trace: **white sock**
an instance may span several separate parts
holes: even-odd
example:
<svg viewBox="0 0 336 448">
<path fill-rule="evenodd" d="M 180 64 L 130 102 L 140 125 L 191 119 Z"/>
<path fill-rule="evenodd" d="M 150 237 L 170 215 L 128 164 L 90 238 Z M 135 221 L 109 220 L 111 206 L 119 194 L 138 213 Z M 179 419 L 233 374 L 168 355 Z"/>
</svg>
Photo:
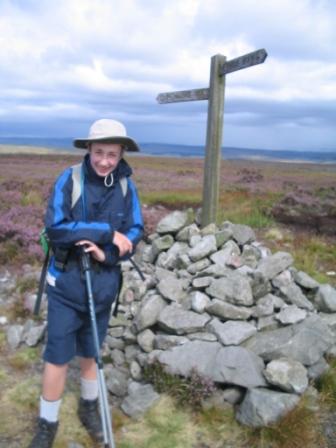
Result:
<svg viewBox="0 0 336 448">
<path fill-rule="evenodd" d="M 40 418 L 42 418 L 50 422 L 56 422 L 58 421 L 58 417 L 60 405 L 62 400 L 60 399 L 55 401 L 51 401 L 45 400 L 41 395 L 40 400 Z"/>
<path fill-rule="evenodd" d="M 81 397 L 86 400 L 93 400 L 97 399 L 98 395 L 98 384 L 97 380 L 88 380 L 84 378 L 81 377 L 80 382 L 81 380 Z"/>
</svg>

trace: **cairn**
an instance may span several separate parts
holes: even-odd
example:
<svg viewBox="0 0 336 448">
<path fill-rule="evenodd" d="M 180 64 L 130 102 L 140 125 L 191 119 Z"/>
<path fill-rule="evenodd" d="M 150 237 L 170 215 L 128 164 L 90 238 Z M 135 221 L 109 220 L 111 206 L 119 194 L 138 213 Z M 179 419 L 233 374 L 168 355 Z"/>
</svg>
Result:
<svg viewBox="0 0 336 448">
<path fill-rule="evenodd" d="M 105 364 L 107 386 L 126 414 L 137 418 L 160 397 L 150 384 L 146 384 L 143 378 L 143 369 L 155 361 L 160 363 L 168 372 L 188 378 L 193 370 L 216 383 L 220 399 L 235 406 L 238 421 L 246 425 L 258 427 L 274 423 L 297 405 L 301 395 L 309 388 L 309 379 L 316 379 L 328 369 L 326 355 L 336 355 L 336 289 L 327 284 L 321 284 L 293 266 L 293 257 L 287 252 L 273 253 L 257 240 L 254 231 L 248 226 L 225 222 L 219 226 L 211 224 L 201 230 L 191 211 L 175 211 L 162 219 L 158 224 L 155 233 L 149 236 L 146 243 L 141 243 L 136 254 L 136 260 L 147 279 L 143 282 L 130 262 L 123 263 L 124 286 L 121 294 L 118 318 L 111 318 L 103 356 L 112 361 Z M 8 328 L 8 334 L 15 334 L 17 345 L 18 329 Z M 27 341 L 29 333 L 21 329 Z"/>
</svg>

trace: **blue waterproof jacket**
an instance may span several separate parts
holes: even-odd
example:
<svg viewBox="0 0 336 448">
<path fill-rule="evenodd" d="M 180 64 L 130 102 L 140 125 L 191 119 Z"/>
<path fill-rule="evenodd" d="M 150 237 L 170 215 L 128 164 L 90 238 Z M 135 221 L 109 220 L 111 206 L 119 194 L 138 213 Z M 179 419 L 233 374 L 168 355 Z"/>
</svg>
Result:
<svg viewBox="0 0 336 448">
<path fill-rule="evenodd" d="M 73 183 L 72 176 L 72 167 L 65 170 L 57 179 L 47 207 L 45 222 L 47 233 L 53 248 L 69 249 L 69 258 L 64 272 L 55 267 L 55 256 L 51 257 L 47 278 L 48 287 L 47 291 L 49 300 L 56 299 L 81 311 L 87 311 L 87 301 L 85 279 L 80 269 L 79 256 L 79 250 L 74 244 L 84 238 L 97 244 L 105 252 L 106 260 L 102 263 L 95 263 L 91 273 L 93 294 L 95 302 L 96 312 L 109 308 L 115 299 L 119 289 L 120 279 L 120 269 L 119 262 L 128 258 L 131 254 L 120 259 L 118 247 L 112 243 L 114 231 L 121 232 L 131 240 L 134 248 L 143 236 L 143 222 L 140 204 L 136 188 L 130 177 L 133 172 L 127 162 L 122 158 L 113 173 L 114 181 L 112 187 L 105 187 L 103 178 L 97 175 L 91 166 L 89 154 L 84 157 L 82 165 L 82 186 L 81 195 L 73 207 L 71 203 Z M 120 181 L 122 177 L 127 177 L 127 193 L 123 193 Z"/>
</svg>

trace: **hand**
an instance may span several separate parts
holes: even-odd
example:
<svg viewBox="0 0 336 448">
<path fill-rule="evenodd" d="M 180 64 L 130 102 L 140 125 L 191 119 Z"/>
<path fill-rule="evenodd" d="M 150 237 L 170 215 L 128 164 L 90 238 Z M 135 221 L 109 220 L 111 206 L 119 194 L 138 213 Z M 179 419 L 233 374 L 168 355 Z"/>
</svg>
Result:
<svg viewBox="0 0 336 448">
<path fill-rule="evenodd" d="M 83 250 L 87 253 L 91 253 L 92 256 L 96 261 L 100 262 L 104 262 L 106 257 L 104 251 L 101 249 L 94 243 L 88 240 L 81 240 L 76 243 L 76 246 L 86 246 Z"/>
<path fill-rule="evenodd" d="M 113 242 L 118 248 L 119 249 L 119 253 L 121 257 L 125 255 L 126 253 L 131 252 L 132 252 L 133 248 L 133 244 L 132 243 L 126 236 L 121 233 L 117 231 L 114 232 Z"/>
</svg>

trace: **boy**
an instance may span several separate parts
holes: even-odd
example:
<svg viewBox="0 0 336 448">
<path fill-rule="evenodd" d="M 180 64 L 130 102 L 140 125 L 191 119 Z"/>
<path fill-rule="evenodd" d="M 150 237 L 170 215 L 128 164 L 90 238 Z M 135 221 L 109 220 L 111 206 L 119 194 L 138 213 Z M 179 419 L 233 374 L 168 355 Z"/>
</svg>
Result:
<svg viewBox="0 0 336 448">
<path fill-rule="evenodd" d="M 80 183 L 74 179 L 74 167 L 67 168 L 57 179 L 47 209 L 45 221 L 47 233 L 50 240 L 54 255 L 51 259 L 47 276 L 48 314 L 48 337 L 44 357 L 45 361 L 40 402 L 40 417 L 38 423 L 38 428 L 30 448 L 52 448 L 58 425 L 58 414 L 66 379 L 66 375 L 69 361 L 76 355 L 80 356 L 81 384 L 81 394 L 78 410 L 78 416 L 92 438 L 99 442 L 103 439 L 101 422 L 98 410 L 98 388 L 93 338 L 87 302 L 85 280 L 81 272 L 79 260 L 80 246 L 84 244 L 86 252 L 90 253 L 92 262 L 92 285 L 100 345 L 106 334 L 112 305 L 119 291 L 120 279 L 120 267 L 119 262 L 130 257 L 143 234 L 143 224 L 140 205 L 136 189 L 130 178 L 132 170 L 123 157 L 124 150 L 135 151 L 140 150 L 135 141 L 126 135 L 126 130 L 122 123 L 109 119 L 101 119 L 92 124 L 87 138 L 74 140 L 74 146 L 88 150 L 81 165 Z M 73 188 L 79 190 L 74 202 Z"/>
</svg>

